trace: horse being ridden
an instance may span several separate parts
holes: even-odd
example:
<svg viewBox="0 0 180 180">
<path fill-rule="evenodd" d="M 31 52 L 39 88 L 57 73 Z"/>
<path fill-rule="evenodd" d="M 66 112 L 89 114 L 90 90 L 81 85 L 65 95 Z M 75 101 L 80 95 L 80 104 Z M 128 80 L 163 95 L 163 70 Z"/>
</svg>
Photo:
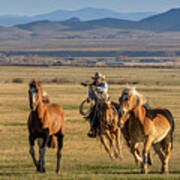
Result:
<svg viewBox="0 0 180 180">
<path fill-rule="evenodd" d="M 31 111 L 28 118 L 29 142 L 30 146 L 30 153 L 32 157 L 34 163 L 38 172 L 45 172 L 45 151 L 46 145 L 53 139 L 51 139 L 54 134 L 57 138 L 58 145 L 57 150 L 57 166 L 56 171 L 58 174 L 60 167 L 61 152 L 62 150 L 63 144 L 63 140 L 65 133 L 65 125 L 64 116 L 62 110 L 62 109 L 59 105 L 55 104 L 50 104 L 47 102 L 43 102 L 43 97 L 41 84 L 34 80 L 30 82 L 29 87 L 29 99 L 30 107 Z M 39 139 L 38 143 L 39 147 L 39 161 L 38 163 L 35 157 L 34 144 L 34 143 L 37 138 Z"/>
<path fill-rule="evenodd" d="M 111 103 L 110 97 L 106 94 L 99 94 L 96 90 L 96 86 L 95 86 L 91 84 L 89 88 L 93 94 L 94 100 L 95 100 L 95 104 L 93 108 L 88 116 L 85 116 L 86 115 L 86 114 L 82 112 L 82 105 L 87 101 L 83 101 L 83 102 L 80 107 L 80 113 L 87 119 L 95 118 L 93 123 L 96 123 L 96 133 L 100 138 L 102 144 L 103 144 L 111 159 L 116 158 L 121 158 L 120 151 L 120 129 L 117 124 L 118 122 L 118 113 L 116 108 L 117 104 L 112 102 Z M 87 85 L 87 84 L 82 83 L 82 85 L 88 86 Z"/>
<path fill-rule="evenodd" d="M 96 115 L 97 115 L 96 108 L 97 100 L 97 96 L 95 95 L 97 94 L 102 95 L 108 96 L 107 91 L 108 93 L 108 86 L 106 82 L 105 81 L 105 76 L 100 73 L 96 72 L 93 78 L 92 76 L 93 81 L 94 80 L 90 87 L 89 85 L 89 90 L 88 95 L 87 102 L 94 101 L 95 103 L 95 105 L 91 108 L 91 112 L 87 118 L 89 120 L 91 128 L 88 134 L 88 136 L 93 138 L 96 137 L 96 130 L 99 125 L 99 121 Z M 96 94 L 94 92 L 95 92 L 96 90 Z"/>
<path fill-rule="evenodd" d="M 124 89 L 120 98 L 119 117 L 120 124 L 123 125 L 129 119 L 128 131 L 129 129 L 129 135 L 131 143 L 131 148 L 134 155 L 135 153 L 135 149 L 136 145 L 140 142 L 144 144 L 143 153 L 143 160 L 141 169 L 143 173 L 148 173 L 148 168 L 147 164 L 148 160 L 148 154 L 152 145 L 159 157 L 162 163 L 162 173 L 168 173 L 168 163 L 173 145 L 174 120 L 169 110 L 165 109 L 158 108 L 149 110 L 145 106 L 145 100 L 142 95 L 137 92 L 133 87 Z"/>
</svg>

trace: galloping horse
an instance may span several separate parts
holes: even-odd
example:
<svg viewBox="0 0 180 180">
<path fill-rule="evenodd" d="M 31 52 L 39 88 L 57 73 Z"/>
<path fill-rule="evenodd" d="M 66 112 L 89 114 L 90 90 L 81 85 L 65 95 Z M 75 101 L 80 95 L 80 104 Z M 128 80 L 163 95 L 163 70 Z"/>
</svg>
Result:
<svg viewBox="0 0 180 180">
<path fill-rule="evenodd" d="M 120 148 L 121 146 L 120 141 L 120 137 L 121 133 L 120 129 L 117 125 L 118 121 L 118 113 L 115 107 L 111 101 L 109 97 L 108 99 L 102 98 L 98 98 L 97 110 L 100 125 L 98 134 L 100 138 L 102 144 L 104 145 L 105 149 L 108 153 L 111 159 L 116 158 L 120 158 L 121 160 L 121 153 Z M 107 141 L 106 141 L 108 138 L 109 142 L 109 145 Z M 113 155 L 112 149 L 114 149 L 114 153 Z"/>
<path fill-rule="evenodd" d="M 29 102 L 31 111 L 28 118 L 29 141 L 30 147 L 30 151 L 29 151 L 32 157 L 34 163 L 38 172 L 45 172 L 45 151 L 46 145 L 50 143 L 52 140 L 52 136 L 56 136 L 57 138 L 58 145 L 57 150 L 57 166 L 56 171 L 58 174 L 60 167 L 61 153 L 63 145 L 63 140 L 65 133 L 65 123 L 63 114 L 62 109 L 59 105 L 55 104 L 51 104 L 47 103 L 50 101 L 45 101 L 43 98 L 42 88 L 40 83 L 34 80 L 32 80 L 29 85 Z M 38 143 L 39 147 L 39 161 L 38 163 L 35 157 L 34 144 L 34 143 L 37 138 L 39 139 Z"/>
<path fill-rule="evenodd" d="M 147 163 L 148 159 L 148 154 L 152 145 L 159 157 L 162 163 L 162 173 L 168 174 L 168 163 L 173 145 L 174 120 L 169 110 L 165 109 L 155 108 L 157 109 L 150 109 L 145 106 L 146 101 L 145 101 L 144 97 L 133 88 L 125 88 L 122 93 L 120 100 L 119 115 L 120 119 L 119 120 L 121 125 L 124 124 L 129 119 L 129 124 L 128 126 L 131 143 L 132 152 L 135 154 L 135 148 L 137 144 L 141 142 L 144 144 L 143 153 L 143 160 L 141 169 L 143 173 L 148 174 L 148 167 Z"/>
<path fill-rule="evenodd" d="M 111 159 L 117 158 L 121 158 L 120 151 L 120 129 L 117 124 L 118 120 L 117 104 L 112 102 L 111 103 L 110 97 L 109 97 L 96 93 L 95 87 L 92 87 L 94 86 L 90 84 L 80 83 L 84 86 L 89 86 L 94 94 L 96 98 L 95 103 L 95 114 L 93 114 L 94 118 L 95 118 L 94 121 L 98 121 L 99 123 L 98 127 L 96 127 L 97 129 L 97 134 L 100 138 L 102 144 L 109 155 Z M 84 100 L 80 107 L 80 113 L 85 116 L 86 115 L 82 113 L 82 106 L 85 101 Z M 88 115 L 84 118 L 88 119 L 89 115 Z"/>
</svg>

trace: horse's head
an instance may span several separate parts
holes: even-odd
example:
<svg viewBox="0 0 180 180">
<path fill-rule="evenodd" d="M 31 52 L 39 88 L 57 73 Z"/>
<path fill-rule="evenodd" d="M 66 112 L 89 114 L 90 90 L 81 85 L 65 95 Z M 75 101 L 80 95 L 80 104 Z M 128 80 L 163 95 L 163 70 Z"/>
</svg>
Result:
<svg viewBox="0 0 180 180">
<path fill-rule="evenodd" d="M 40 82 L 36 81 L 37 80 L 32 80 L 29 84 L 29 92 L 28 90 L 29 97 L 29 101 L 30 109 L 33 110 L 34 110 L 37 105 L 42 99 L 42 88 Z"/>
<path fill-rule="evenodd" d="M 118 115 L 117 111 L 115 107 L 116 106 L 113 106 L 111 102 L 111 98 L 112 97 L 108 96 L 105 98 L 99 99 L 98 102 L 98 110 L 100 117 L 98 118 L 102 119 L 100 120 L 106 124 L 110 124 L 113 125 L 113 123 L 117 123 Z"/>
<path fill-rule="evenodd" d="M 119 120 L 120 126 L 123 126 L 126 121 L 128 120 L 129 112 L 133 111 L 138 105 L 146 103 L 145 102 L 145 100 L 141 94 L 137 92 L 135 88 L 128 88 L 130 87 L 126 88 L 122 91 L 122 94 L 120 98 L 119 99 L 119 108 L 118 112 L 119 116 Z"/>
<path fill-rule="evenodd" d="M 107 95 L 100 95 L 102 96 L 97 96 L 97 101 L 99 108 L 103 111 L 105 111 L 111 107 L 111 97 Z"/>
</svg>

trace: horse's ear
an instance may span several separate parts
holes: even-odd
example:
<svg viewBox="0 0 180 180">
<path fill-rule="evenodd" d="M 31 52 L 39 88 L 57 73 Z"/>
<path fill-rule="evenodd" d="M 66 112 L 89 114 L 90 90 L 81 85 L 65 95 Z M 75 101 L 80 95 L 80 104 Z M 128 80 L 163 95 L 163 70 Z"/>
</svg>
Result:
<svg viewBox="0 0 180 180">
<path fill-rule="evenodd" d="M 41 84 L 38 80 L 37 84 L 39 88 L 42 88 Z"/>
<path fill-rule="evenodd" d="M 33 78 L 29 83 L 29 87 L 31 87 L 35 84 L 35 80 Z"/>
<path fill-rule="evenodd" d="M 107 100 L 108 102 L 111 101 L 111 96 L 109 96 Z"/>
<path fill-rule="evenodd" d="M 132 87 L 132 94 L 135 95 L 136 95 L 137 91 L 136 92 L 136 87 Z"/>
<path fill-rule="evenodd" d="M 111 103 L 111 96 L 108 96 L 106 102 L 106 104 L 110 105 Z"/>
<path fill-rule="evenodd" d="M 127 90 L 128 89 L 130 89 L 130 86 L 128 82 L 126 85 Z"/>
</svg>

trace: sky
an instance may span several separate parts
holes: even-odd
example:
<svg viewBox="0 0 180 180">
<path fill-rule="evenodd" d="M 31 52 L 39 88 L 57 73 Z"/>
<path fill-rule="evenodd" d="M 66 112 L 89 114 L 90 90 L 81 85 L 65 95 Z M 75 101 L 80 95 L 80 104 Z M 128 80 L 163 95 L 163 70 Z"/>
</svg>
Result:
<svg viewBox="0 0 180 180">
<path fill-rule="evenodd" d="M 119 12 L 145 12 L 149 11 L 154 12 L 162 12 L 172 8 L 175 8 L 180 7 L 180 0 L 0 0 L 0 15 L 29 15 L 27 16 L 41 14 L 51 12 L 59 9 L 64 10 L 75 10 L 88 7 L 102 8 L 106 8 Z"/>
</svg>

